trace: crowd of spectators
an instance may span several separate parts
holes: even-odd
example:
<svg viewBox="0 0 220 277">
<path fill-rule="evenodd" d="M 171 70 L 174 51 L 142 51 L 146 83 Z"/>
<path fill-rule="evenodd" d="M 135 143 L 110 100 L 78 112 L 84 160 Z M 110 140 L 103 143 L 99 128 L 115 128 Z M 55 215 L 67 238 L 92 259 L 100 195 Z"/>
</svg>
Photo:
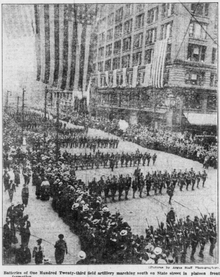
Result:
<svg viewBox="0 0 220 277">
<path fill-rule="evenodd" d="M 21 163 L 20 159 L 26 159 L 30 161 L 33 174 L 41 178 L 45 178 L 49 181 L 53 208 L 79 237 L 81 244 L 81 248 L 86 254 L 81 263 L 88 264 L 94 263 L 99 264 L 162 264 L 185 263 L 187 254 L 191 251 L 190 258 L 193 262 L 198 246 L 200 246 L 198 255 L 203 259 L 205 246 L 209 243 L 209 254 L 213 256 L 216 243 L 216 221 L 214 214 L 202 215 L 193 219 L 188 216 L 184 219 L 178 219 L 173 211 L 166 215 L 168 222 L 158 222 L 158 227 L 148 226 L 145 231 L 146 235 L 142 236 L 133 234 L 130 225 L 125 221 L 119 211 L 112 215 L 100 195 L 95 192 L 90 193 L 89 186 L 75 176 L 74 172 L 61 159 L 57 160 L 54 145 L 48 144 L 46 148 L 42 146 L 43 138 L 42 134 L 37 135 L 30 131 L 26 132 L 27 142 L 39 142 L 35 148 L 27 147 L 25 156 L 22 158 L 18 154 L 18 161 Z M 15 134 L 16 124 L 6 117 L 4 128 L 4 141 L 7 141 L 4 145 L 5 152 L 4 159 L 4 166 L 11 165 L 10 158 L 7 154 L 11 149 L 11 147 L 17 144 L 15 136 L 20 135 L 21 131 L 19 128 Z M 15 151 L 12 155 L 17 155 L 18 148 L 15 147 Z M 126 136 L 130 133 L 128 129 Z M 8 126 L 10 126 L 10 130 L 8 132 Z M 11 137 L 8 143 L 8 137 Z"/>
</svg>

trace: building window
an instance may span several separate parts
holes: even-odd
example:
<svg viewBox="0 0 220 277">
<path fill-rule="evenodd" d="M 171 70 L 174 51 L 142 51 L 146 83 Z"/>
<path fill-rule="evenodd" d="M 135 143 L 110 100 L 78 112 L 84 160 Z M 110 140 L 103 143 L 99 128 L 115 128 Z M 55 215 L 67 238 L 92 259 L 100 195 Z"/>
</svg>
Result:
<svg viewBox="0 0 220 277">
<path fill-rule="evenodd" d="M 120 54 L 121 48 L 121 40 L 120 40 L 114 43 L 114 55 Z"/>
<path fill-rule="evenodd" d="M 125 18 L 126 18 L 133 14 L 133 4 L 126 4 L 125 7 Z"/>
<path fill-rule="evenodd" d="M 147 49 L 145 52 L 145 64 L 150 64 L 152 62 L 153 54 L 153 49 Z"/>
<path fill-rule="evenodd" d="M 117 74 L 116 81 L 117 86 L 121 86 L 123 82 L 123 78 L 121 74 Z"/>
<path fill-rule="evenodd" d="M 168 17 L 172 15 L 174 12 L 174 4 L 172 3 L 166 3 L 162 4 L 162 9 L 161 14 L 162 18 Z"/>
<path fill-rule="evenodd" d="M 122 68 L 126 68 L 130 67 L 130 54 L 123 56 L 122 59 Z"/>
<path fill-rule="evenodd" d="M 158 19 L 159 8 L 158 6 L 148 11 L 147 22 L 149 24 L 150 24 L 157 21 Z"/>
<path fill-rule="evenodd" d="M 167 23 L 163 25 L 161 25 L 161 30 L 160 39 L 163 40 L 161 39 L 171 38 L 172 36 L 172 28 L 173 22 L 168 22 L 170 23 Z"/>
<path fill-rule="evenodd" d="M 119 8 L 117 11 L 116 9 L 115 19 L 115 23 L 117 23 L 121 21 L 122 21 L 123 15 L 123 7 Z"/>
<path fill-rule="evenodd" d="M 137 16 L 136 17 L 135 24 L 135 28 L 138 29 L 144 26 L 144 14 L 144 13 Z"/>
<path fill-rule="evenodd" d="M 103 33 L 99 34 L 99 43 L 102 44 L 104 43 L 105 39 L 105 32 L 101 32 Z"/>
<path fill-rule="evenodd" d="M 209 10 L 209 4 L 207 3 L 192 3 L 191 5 L 191 9 L 194 14 L 200 16 L 208 16 Z"/>
<path fill-rule="evenodd" d="M 207 97 L 207 109 L 210 110 L 217 110 L 217 97 L 215 95 L 211 95 Z"/>
<path fill-rule="evenodd" d="M 102 48 L 99 48 L 98 59 L 99 57 L 99 59 L 104 57 L 104 47 L 100 47 Z"/>
<path fill-rule="evenodd" d="M 126 81 L 128 82 L 126 82 L 128 86 L 131 86 L 132 85 L 133 73 L 132 72 L 128 72 L 126 78 L 127 76 L 127 80 Z"/>
<path fill-rule="evenodd" d="M 166 55 L 166 59 L 165 62 L 167 63 L 171 62 L 171 44 L 168 44 L 167 47 Z"/>
<path fill-rule="evenodd" d="M 124 35 L 130 34 L 132 31 L 132 23 L 133 19 L 131 19 L 127 21 L 124 23 Z"/>
<path fill-rule="evenodd" d="M 108 44 L 106 47 L 106 57 L 108 57 L 112 55 L 112 44 Z"/>
<path fill-rule="evenodd" d="M 136 13 L 138 13 L 144 10 L 145 6 L 145 4 L 136 4 Z"/>
<path fill-rule="evenodd" d="M 203 86 L 204 85 L 205 77 L 205 72 L 188 71 L 187 73 L 186 71 L 185 79 L 185 83 L 187 84 Z"/>
<path fill-rule="evenodd" d="M 218 63 L 217 62 L 217 49 L 216 48 L 212 48 L 212 64 Z"/>
<path fill-rule="evenodd" d="M 113 70 L 121 68 L 120 67 L 120 57 L 116 57 L 118 58 L 114 58 L 113 61 Z"/>
<path fill-rule="evenodd" d="M 193 44 L 189 44 L 188 47 L 188 53 L 187 60 L 192 61 L 199 62 L 203 62 L 205 61 L 206 47 L 206 46 L 197 45 Z"/>
<path fill-rule="evenodd" d="M 115 31 L 114 38 L 116 39 L 120 37 L 121 37 L 122 33 L 122 24 L 119 24 L 119 25 L 115 27 Z"/>
<path fill-rule="evenodd" d="M 108 22 L 107 20 L 108 24 L 107 22 L 108 26 L 109 27 L 113 26 L 114 20 L 114 13 L 111 13 L 108 17 Z"/>
<path fill-rule="evenodd" d="M 106 4 L 102 4 L 100 8 L 100 18 L 104 16 L 106 11 Z"/>
<path fill-rule="evenodd" d="M 133 56 L 133 66 L 136 66 L 141 65 L 142 61 L 142 52 L 136 52 L 138 53 L 134 53 Z"/>
<path fill-rule="evenodd" d="M 200 39 L 205 40 L 207 36 L 207 24 L 204 24 L 195 22 L 191 22 L 189 28 L 189 37 L 197 39 Z"/>
<path fill-rule="evenodd" d="M 123 42 L 123 51 L 129 51 L 131 48 L 131 37 L 128 37 L 124 39 Z"/>
<path fill-rule="evenodd" d="M 211 73 L 210 78 L 210 86 L 213 87 L 217 87 L 218 83 L 217 74 L 213 73 Z"/>
<path fill-rule="evenodd" d="M 157 28 L 152 28 L 154 29 L 147 30 L 146 33 L 146 37 L 145 44 L 147 45 L 152 44 L 156 42 L 157 32 Z"/>
<path fill-rule="evenodd" d="M 105 71 L 110 71 L 111 69 L 111 59 L 107 60 L 105 62 Z"/>
<path fill-rule="evenodd" d="M 104 68 L 104 62 L 99 62 L 98 65 L 98 71 L 103 72 Z"/>
<path fill-rule="evenodd" d="M 109 29 L 107 32 L 107 41 L 114 39 L 113 38 L 113 29 Z"/>
<path fill-rule="evenodd" d="M 134 44 L 133 45 L 134 49 L 136 49 L 142 47 L 143 39 L 143 33 L 138 33 L 140 34 L 136 34 L 134 37 Z"/>
<path fill-rule="evenodd" d="M 100 31 L 106 28 L 106 17 L 104 18 L 101 20 L 100 19 L 99 26 L 99 31 Z"/>
</svg>

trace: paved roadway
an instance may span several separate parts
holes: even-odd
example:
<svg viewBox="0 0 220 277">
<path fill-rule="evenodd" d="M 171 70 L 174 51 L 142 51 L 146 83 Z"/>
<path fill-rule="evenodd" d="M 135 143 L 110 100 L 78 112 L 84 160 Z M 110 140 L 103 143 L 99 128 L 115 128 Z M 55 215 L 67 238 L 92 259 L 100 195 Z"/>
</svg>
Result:
<svg viewBox="0 0 220 277">
<path fill-rule="evenodd" d="M 50 258 L 51 262 L 55 264 L 54 255 L 54 249 L 53 245 L 57 239 L 58 234 L 63 233 L 67 242 L 70 254 L 66 255 L 64 264 L 75 264 L 77 260 L 77 255 L 80 249 L 80 245 L 78 237 L 72 233 L 68 227 L 51 207 L 51 200 L 44 202 L 35 198 L 35 188 L 30 183 L 30 195 L 28 207 L 25 210 L 25 214 L 29 214 L 29 219 L 31 223 L 31 237 L 29 246 L 32 251 L 38 237 L 45 239 L 44 243 L 46 250 L 46 257 Z M 136 199 L 132 199 L 130 194 L 129 200 L 120 202 L 108 203 L 108 206 L 111 212 L 120 211 L 124 219 L 129 223 L 132 228 L 133 233 L 141 234 L 145 235 L 145 229 L 147 226 L 147 220 L 150 225 L 157 226 L 157 218 L 163 222 L 166 220 L 165 213 L 169 212 L 170 206 L 168 203 L 168 197 L 165 192 L 162 196 L 155 196 L 145 197 L 140 199 L 137 193 Z M 189 215 L 192 220 L 196 214 L 200 216 L 199 210 L 204 214 L 214 212 L 216 216 L 217 206 L 217 171 L 212 168 L 208 169 L 208 178 L 206 182 L 205 188 L 194 189 L 196 191 L 184 191 L 180 192 L 178 188 L 175 191 L 172 204 L 179 218 L 183 218 Z M 166 170 L 170 171 L 175 168 L 185 170 L 193 167 L 195 171 L 202 171 L 202 166 L 200 163 L 174 155 L 157 151 L 145 149 L 133 143 L 120 140 L 119 149 L 99 149 L 104 152 L 110 151 L 117 152 L 135 152 L 137 148 L 141 151 L 149 151 L 151 154 L 156 152 L 158 157 L 154 167 L 151 163 L 149 167 L 140 167 L 143 173 L 154 170 Z M 95 169 L 97 170 L 77 171 L 76 176 L 86 182 L 94 177 L 99 178 L 103 175 L 109 175 L 113 173 L 109 169 Z M 201 263 L 212 264 L 216 262 L 215 258 L 211 258 L 208 254 L 208 244 L 205 250 L 205 257 L 204 261 L 195 256 L 197 263 Z M 94 136 L 109 137 L 115 137 L 102 131 L 93 129 L 89 129 L 89 135 Z M 6 211 L 10 204 L 7 192 L 3 194 L 3 214 L 5 219 Z M 135 168 L 119 168 L 114 170 L 113 174 L 122 174 L 133 173 Z M 13 203 L 21 202 L 21 184 L 14 196 Z M 73 153 L 89 153 L 89 149 L 71 149 L 67 148 L 67 151 Z"/>
</svg>

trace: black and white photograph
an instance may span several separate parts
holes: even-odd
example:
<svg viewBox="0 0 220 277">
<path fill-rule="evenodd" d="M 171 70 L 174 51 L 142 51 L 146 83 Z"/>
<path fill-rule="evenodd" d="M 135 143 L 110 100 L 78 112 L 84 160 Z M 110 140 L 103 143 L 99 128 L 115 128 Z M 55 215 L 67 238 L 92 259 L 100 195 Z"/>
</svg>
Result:
<svg viewBox="0 0 220 277">
<path fill-rule="evenodd" d="M 114 265 L 165 266 L 217 265 L 219 261 L 218 219 L 219 215 L 218 160 L 218 99 L 217 95 L 218 79 L 218 2 L 204 2 L 199 0 L 190 2 L 103 2 L 73 2 L 10 3 L 1 3 L 2 29 L 2 239 L 2 264 L 13 269 L 31 266 L 48 269 L 45 265 L 57 266 L 65 272 L 63 265 L 70 266 Z"/>
</svg>

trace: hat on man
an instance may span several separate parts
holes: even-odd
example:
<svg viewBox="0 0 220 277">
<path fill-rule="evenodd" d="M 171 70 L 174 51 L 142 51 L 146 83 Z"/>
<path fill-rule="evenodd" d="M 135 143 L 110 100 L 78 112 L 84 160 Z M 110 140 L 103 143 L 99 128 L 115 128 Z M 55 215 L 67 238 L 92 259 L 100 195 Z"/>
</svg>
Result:
<svg viewBox="0 0 220 277">
<path fill-rule="evenodd" d="M 86 257 L 86 253 L 84 251 L 80 251 L 78 254 L 78 258 L 81 258 L 79 259 L 84 260 Z"/>
<path fill-rule="evenodd" d="M 121 236 L 126 236 L 127 234 L 127 230 L 122 230 L 120 233 Z"/>
</svg>

